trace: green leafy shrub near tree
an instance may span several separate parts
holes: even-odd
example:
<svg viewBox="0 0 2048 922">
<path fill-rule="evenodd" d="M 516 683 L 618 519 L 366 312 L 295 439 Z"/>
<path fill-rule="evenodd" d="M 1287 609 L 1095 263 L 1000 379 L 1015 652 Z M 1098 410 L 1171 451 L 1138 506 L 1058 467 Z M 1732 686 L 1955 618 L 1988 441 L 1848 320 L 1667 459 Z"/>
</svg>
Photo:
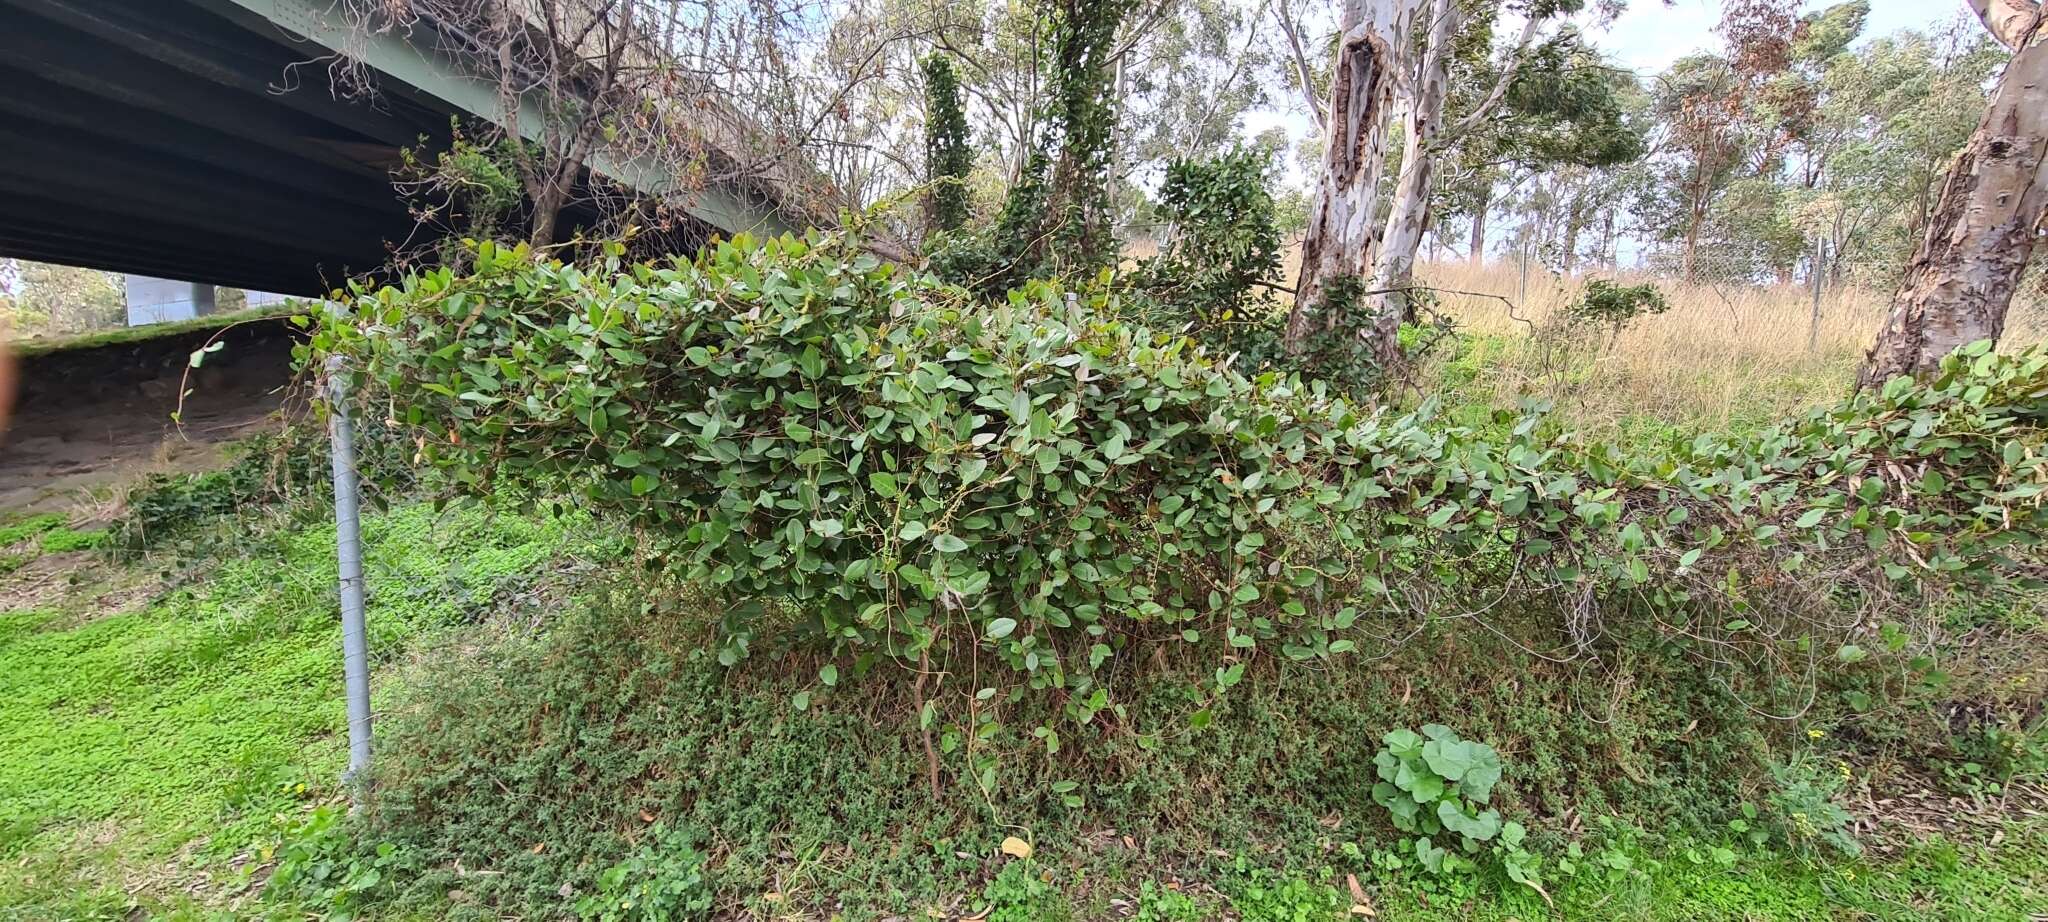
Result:
<svg viewBox="0 0 2048 922">
<path fill-rule="evenodd" d="M 1361 277 L 1339 278 L 1330 283 L 1323 308 L 1339 319 L 1317 327 L 1292 350 L 1284 342 L 1286 308 L 1277 296 L 1291 293 L 1280 284 L 1282 240 L 1269 181 L 1270 156 L 1266 151 L 1241 149 L 1212 158 L 1170 162 L 1156 207 L 1168 233 L 1159 255 L 1141 261 L 1127 280 L 1120 316 L 1155 329 L 1185 334 L 1250 377 L 1275 369 L 1316 378 L 1348 395 L 1372 396 L 1388 383 L 1387 371 L 1357 331 L 1368 325 L 1372 309 Z M 1399 343 L 1404 356 L 1414 361 L 1444 340 L 1451 329 L 1438 317 L 1435 322 L 1403 324 Z M 1432 292 L 1414 291 L 1406 299 L 1417 319 L 1435 303 Z"/>
<path fill-rule="evenodd" d="M 1221 353 L 1240 353 L 1245 369 L 1256 369 L 1265 360 L 1277 357 L 1285 312 L 1270 297 L 1280 273 L 1281 240 L 1266 179 L 1271 157 L 1262 151 L 1241 149 L 1209 160 L 1177 160 L 1169 165 L 1158 196 L 1158 209 L 1170 232 L 1159 254 L 1140 263 L 1130 282 L 1146 309 L 1136 315 L 1166 330 L 1183 331 Z"/>
</svg>

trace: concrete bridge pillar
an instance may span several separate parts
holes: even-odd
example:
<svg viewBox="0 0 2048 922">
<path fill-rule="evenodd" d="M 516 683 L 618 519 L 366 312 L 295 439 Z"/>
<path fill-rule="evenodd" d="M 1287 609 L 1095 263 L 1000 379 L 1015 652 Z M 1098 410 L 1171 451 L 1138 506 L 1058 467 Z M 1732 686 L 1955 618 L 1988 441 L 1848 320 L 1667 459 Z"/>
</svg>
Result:
<svg viewBox="0 0 2048 922">
<path fill-rule="evenodd" d="M 125 277 L 127 320 L 129 326 L 188 319 L 213 313 L 216 306 L 215 285 L 173 280 L 130 274 Z"/>
</svg>

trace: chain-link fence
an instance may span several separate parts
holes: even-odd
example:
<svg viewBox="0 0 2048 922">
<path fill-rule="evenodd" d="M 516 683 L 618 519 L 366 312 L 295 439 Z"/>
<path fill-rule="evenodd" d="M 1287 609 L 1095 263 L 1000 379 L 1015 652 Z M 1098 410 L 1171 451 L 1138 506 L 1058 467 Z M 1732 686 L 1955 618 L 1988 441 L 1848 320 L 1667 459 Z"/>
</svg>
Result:
<svg viewBox="0 0 2048 922">
<path fill-rule="evenodd" d="M 1557 316 L 1582 296 L 1587 282 L 1596 279 L 1657 286 L 1671 306 L 1663 314 L 1639 319 L 1624 334 L 1636 348 L 1669 349 L 1676 358 L 1708 349 L 1780 358 L 1806 356 L 1818 360 L 1860 353 L 1876 335 L 1889 308 L 1901 266 L 1883 267 L 1837 262 L 1824 241 L 1815 241 L 1800 259 L 1781 269 L 1758 269 L 1748 248 L 1703 243 L 1692 248 L 1664 247 L 1640 253 L 1632 264 L 1583 263 L 1567 266 L 1545 259 L 1531 248 L 1514 248 L 1482 263 L 1466 261 L 1427 263 L 1419 273 L 1425 283 L 1441 289 L 1445 309 L 1467 329 L 1488 333 L 1527 332 Z M 2014 296 L 2005 342 L 2020 346 L 2048 339 L 2048 279 L 2037 272 Z"/>
</svg>

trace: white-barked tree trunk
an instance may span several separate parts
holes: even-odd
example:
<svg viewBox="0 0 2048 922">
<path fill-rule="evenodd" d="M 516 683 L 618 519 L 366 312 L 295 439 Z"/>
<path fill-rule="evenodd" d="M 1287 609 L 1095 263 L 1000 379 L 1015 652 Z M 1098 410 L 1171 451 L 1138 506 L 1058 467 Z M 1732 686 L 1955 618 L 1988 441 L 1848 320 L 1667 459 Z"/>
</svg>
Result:
<svg viewBox="0 0 2048 922">
<path fill-rule="evenodd" d="M 2048 29 L 2039 0 L 1970 0 L 1992 35 L 2014 51 L 1978 128 L 1949 173 L 1916 252 L 1897 291 L 1887 321 L 1867 355 L 1858 377 L 1859 388 L 1874 388 L 1899 375 L 1926 376 L 1953 350 L 1980 340 L 1995 341 L 2002 335 L 2011 298 L 2042 234 L 2048 230 L 2048 170 Z"/>
</svg>

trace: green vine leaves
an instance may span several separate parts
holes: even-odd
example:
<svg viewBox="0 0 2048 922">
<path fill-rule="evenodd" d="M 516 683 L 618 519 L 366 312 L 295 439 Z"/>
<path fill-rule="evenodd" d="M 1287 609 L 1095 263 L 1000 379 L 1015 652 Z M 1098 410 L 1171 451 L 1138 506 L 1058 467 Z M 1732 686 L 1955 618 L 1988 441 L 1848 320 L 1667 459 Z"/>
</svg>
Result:
<svg viewBox="0 0 2048 922">
<path fill-rule="evenodd" d="M 2048 353 L 1964 352 L 1932 382 L 1901 381 L 1749 438 L 1702 437 L 1653 460 L 1549 431 L 1538 407 L 1505 413 L 1484 430 L 1445 423 L 1429 402 L 1406 414 L 1347 403 L 1316 382 L 1270 372 L 1249 380 L 1186 339 L 1118 321 L 1113 291 L 1071 302 L 1055 285 L 1032 282 L 995 306 L 875 258 L 842 236 L 720 242 L 692 260 L 627 264 L 618 250 L 590 267 L 538 260 L 525 250 L 477 243 L 472 273 L 428 272 L 357 296 L 316 330 L 310 352 L 345 356 L 365 397 L 414 437 L 418 462 L 477 494 L 504 480 L 545 482 L 666 541 L 666 563 L 733 602 L 721 620 L 722 658 L 738 662 L 773 604 L 801 613 L 826 649 L 865 670 L 882 661 L 1001 662 L 1027 692 L 1051 695 L 1083 727 L 1114 706 L 1115 677 L 1174 648 L 1206 652 L 1219 693 L 1262 657 L 1312 662 L 1383 642 L 1388 625 L 1512 600 L 1581 645 L 1625 612 L 1631 630 L 1654 624 L 1679 639 L 1778 658 L 1799 636 L 1844 643 L 1855 629 L 1830 614 L 1946 584 L 2039 577 L 2047 483 Z M 1417 756 L 1436 775 L 1476 795 L 1492 784 L 1481 753 L 1430 739 Z"/>
</svg>

